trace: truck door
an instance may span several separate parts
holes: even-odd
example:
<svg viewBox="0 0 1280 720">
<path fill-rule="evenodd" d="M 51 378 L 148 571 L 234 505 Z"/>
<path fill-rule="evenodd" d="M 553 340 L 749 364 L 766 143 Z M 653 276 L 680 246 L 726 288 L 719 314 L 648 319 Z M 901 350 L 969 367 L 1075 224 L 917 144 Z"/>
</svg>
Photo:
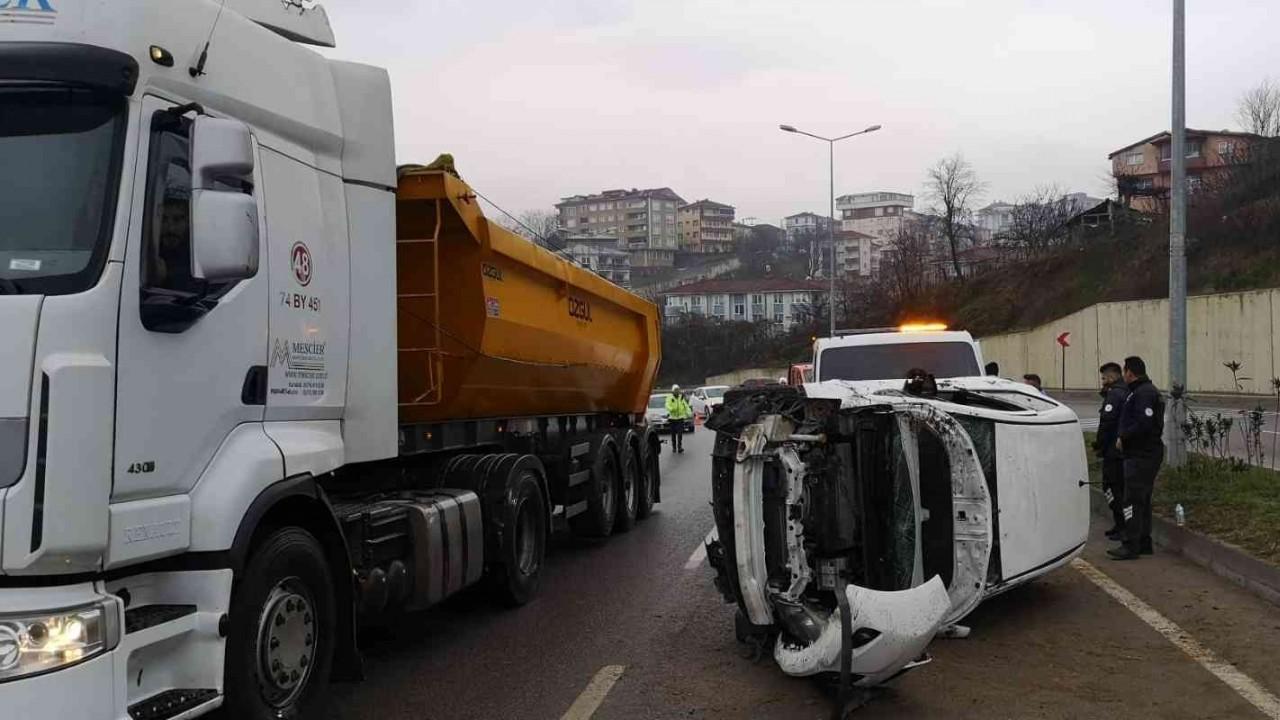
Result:
<svg viewBox="0 0 1280 720">
<path fill-rule="evenodd" d="M 190 223 L 191 179 L 189 158 L 192 115 L 179 116 L 163 111 L 174 104 L 148 95 L 142 102 L 132 208 L 120 307 L 113 502 L 184 493 L 193 486 L 223 440 L 238 424 L 263 420 L 264 407 L 254 388 L 267 360 L 267 313 L 266 242 L 260 243 L 259 274 L 239 282 L 209 283 L 192 277 L 190 267 Z M 260 221 L 264 216 L 259 169 L 252 177 L 223 179 L 227 189 L 237 189 L 258 199 Z"/>
</svg>

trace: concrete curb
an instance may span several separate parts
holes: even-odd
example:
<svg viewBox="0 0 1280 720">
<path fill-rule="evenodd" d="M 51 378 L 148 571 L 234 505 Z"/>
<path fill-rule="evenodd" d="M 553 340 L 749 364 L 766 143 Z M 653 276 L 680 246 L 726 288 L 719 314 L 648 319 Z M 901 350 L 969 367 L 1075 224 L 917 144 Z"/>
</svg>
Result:
<svg viewBox="0 0 1280 720">
<path fill-rule="evenodd" d="M 1280 605 L 1280 567 L 1254 557 L 1239 548 L 1186 528 L 1157 515 L 1152 517 L 1152 540 L 1166 550 L 1176 553 L 1272 603 Z M 1094 512 L 1109 520 L 1111 515 L 1102 492 L 1091 489 L 1091 506 Z"/>
</svg>

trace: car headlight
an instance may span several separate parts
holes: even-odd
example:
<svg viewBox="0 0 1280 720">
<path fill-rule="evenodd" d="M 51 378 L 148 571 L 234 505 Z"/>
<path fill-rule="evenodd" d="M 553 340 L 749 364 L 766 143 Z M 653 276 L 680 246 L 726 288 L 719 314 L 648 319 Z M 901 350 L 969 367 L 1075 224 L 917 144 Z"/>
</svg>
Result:
<svg viewBox="0 0 1280 720">
<path fill-rule="evenodd" d="M 84 661 L 114 647 L 119 639 L 118 619 L 115 606 L 106 601 L 97 604 L 59 611 L 0 616 L 0 682 L 49 671 Z"/>
</svg>

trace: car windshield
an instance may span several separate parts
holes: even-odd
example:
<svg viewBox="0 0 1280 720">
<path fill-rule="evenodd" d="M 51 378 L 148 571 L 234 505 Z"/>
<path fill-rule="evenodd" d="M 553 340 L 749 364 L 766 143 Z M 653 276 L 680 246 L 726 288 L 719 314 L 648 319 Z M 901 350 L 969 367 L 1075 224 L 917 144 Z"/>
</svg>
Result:
<svg viewBox="0 0 1280 720">
<path fill-rule="evenodd" d="M 649 400 L 648 407 L 651 409 L 664 409 L 667 395 L 661 394 L 656 395 L 651 395 Z"/>
<path fill-rule="evenodd" d="M 125 103 L 123 98 L 87 90 L 49 85 L 0 85 L 0 197 L 5 198 L 0 204 L 0 294 L 59 294 L 83 291 L 95 282 L 107 255 L 125 125 Z"/>
<path fill-rule="evenodd" d="M 823 350 L 820 360 L 820 380 L 847 380 L 851 381 L 905 379 L 910 370 L 918 368 L 938 378 L 960 377 L 980 375 L 975 352 L 970 344 L 958 341 L 948 342 L 918 342 L 836 347 Z"/>
<path fill-rule="evenodd" d="M 728 386 L 715 386 L 703 388 L 705 395 L 709 398 L 722 398 L 727 390 Z"/>
</svg>

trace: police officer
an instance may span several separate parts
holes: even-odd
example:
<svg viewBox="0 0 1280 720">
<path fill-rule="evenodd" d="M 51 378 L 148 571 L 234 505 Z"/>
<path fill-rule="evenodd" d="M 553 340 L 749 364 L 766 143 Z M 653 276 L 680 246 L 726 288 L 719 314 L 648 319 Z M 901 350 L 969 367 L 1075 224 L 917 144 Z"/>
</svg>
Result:
<svg viewBox="0 0 1280 720">
<path fill-rule="evenodd" d="M 1102 402 L 1100 410 L 1097 436 L 1093 446 L 1096 454 L 1102 461 L 1102 474 L 1104 492 L 1113 516 L 1113 527 L 1105 534 L 1110 540 L 1122 540 L 1125 522 L 1122 512 L 1124 497 L 1124 479 L 1123 458 L 1121 452 L 1116 446 L 1121 411 L 1129 392 L 1125 383 L 1121 366 L 1113 362 L 1108 362 L 1099 367 Z"/>
<path fill-rule="evenodd" d="M 672 445 L 673 453 L 683 453 L 683 434 L 687 424 L 692 419 L 692 411 L 690 403 L 678 384 L 672 386 L 671 393 L 666 400 L 666 408 L 668 415 L 668 422 L 672 437 Z"/>
<path fill-rule="evenodd" d="M 1125 493 L 1122 511 L 1125 522 L 1123 546 L 1107 551 L 1115 560 L 1132 560 L 1153 551 L 1151 537 L 1151 502 L 1155 479 L 1163 460 L 1164 448 L 1161 436 L 1164 418 L 1164 401 L 1158 390 L 1146 375 L 1145 363 L 1140 357 L 1132 356 L 1124 360 L 1123 377 L 1128 385 L 1129 394 L 1124 403 L 1119 421 L 1117 447 L 1122 451 Z"/>
</svg>

